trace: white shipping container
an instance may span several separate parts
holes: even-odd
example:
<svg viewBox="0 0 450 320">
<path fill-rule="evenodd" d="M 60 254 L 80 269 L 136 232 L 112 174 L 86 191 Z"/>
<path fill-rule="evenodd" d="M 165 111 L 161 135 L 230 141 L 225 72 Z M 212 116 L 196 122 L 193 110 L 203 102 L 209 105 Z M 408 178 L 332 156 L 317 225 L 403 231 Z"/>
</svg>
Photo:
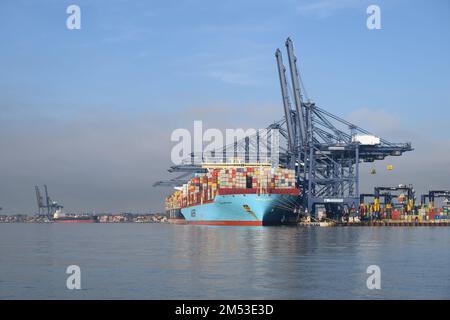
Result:
<svg viewBox="0 0 450 320">
<path fill-rule="evenodd" d="M 381 143 L 380 138 L 372 135 L 356 135 L 352 138 L 352 142 L 358 142 L 362 145 L 377 145 Z"/>
</svg>

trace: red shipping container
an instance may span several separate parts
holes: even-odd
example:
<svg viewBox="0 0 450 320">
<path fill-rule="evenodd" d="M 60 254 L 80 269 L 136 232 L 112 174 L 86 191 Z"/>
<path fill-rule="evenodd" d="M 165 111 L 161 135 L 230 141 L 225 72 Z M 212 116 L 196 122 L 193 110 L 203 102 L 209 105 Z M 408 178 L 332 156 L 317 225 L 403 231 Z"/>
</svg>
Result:
<svg viewBox="0 0 450 320">
<path fill-rule="evenodd" d="M 396 210 L 393 210 L 391 214 L 392 219 L 395 220 L 399 220 L 400 218 L 400 212 Z"/>
</svg>

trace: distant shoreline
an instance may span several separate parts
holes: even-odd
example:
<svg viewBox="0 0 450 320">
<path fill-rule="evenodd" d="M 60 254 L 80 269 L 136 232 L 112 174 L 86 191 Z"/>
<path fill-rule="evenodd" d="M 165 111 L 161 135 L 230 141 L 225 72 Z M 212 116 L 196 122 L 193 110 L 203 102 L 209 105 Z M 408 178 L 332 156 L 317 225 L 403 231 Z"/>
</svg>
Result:
<svg viewBox="0 0 450 320">
<path fill-rule="evenodd" d="M 166 215 L 158 213 L 156 214 L 101 214 L 93 215 L 97 217 L 97 223 L 167 223 L 168 219 Z M 0 223 L 53 223 L 53 220 L 48 218 L 47 216 L 39 215 L 34 215 L 16 214 L 14 215 L 0 215 Z M 76 216 L 87 216 L 85 215 L 73 215 Z"/>
</svg>

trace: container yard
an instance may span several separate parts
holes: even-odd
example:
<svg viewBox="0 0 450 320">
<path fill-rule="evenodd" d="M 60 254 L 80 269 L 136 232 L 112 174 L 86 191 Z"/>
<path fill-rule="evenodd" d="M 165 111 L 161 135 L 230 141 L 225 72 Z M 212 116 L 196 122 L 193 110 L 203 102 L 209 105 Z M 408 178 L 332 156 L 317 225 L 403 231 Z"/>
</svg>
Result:
<svg viewBox="0 0 450 320">
<path fill-rule="evenodd" d="M 450 221 L 449 217 L 450 199 L 450 191 L 440 191 L 432 190 L 427 194 L 422 195 L 420 203 L 416 203 L 416 196 L 413 186 L 409 185 L 400 185 L 396 187 L 374 187 L 374 194 L 361 194 L 360 199 L 359 217 L 361 221 L 371 221 L 398 222 L 413 222 L 422 225 L 426 222 L 445 224 Z M 442 198 L 442 207 L 435 207 L 435 199 Z M 372 198 L 372 201 L 364 201 L 368 198 Z M 400 192 L 400 194 L 394 194 L 394 192 Z M 426 199 L 432 199 L 427 202 Z"/>
</svg>

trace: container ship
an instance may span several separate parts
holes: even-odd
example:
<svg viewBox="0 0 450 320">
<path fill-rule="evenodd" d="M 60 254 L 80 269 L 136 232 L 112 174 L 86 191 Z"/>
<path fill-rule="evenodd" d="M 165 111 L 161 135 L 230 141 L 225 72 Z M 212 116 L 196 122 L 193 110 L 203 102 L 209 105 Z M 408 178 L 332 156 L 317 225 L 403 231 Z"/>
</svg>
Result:
<svg viewBox="0 0 450 320">
<path fill-rule="evenodd" d="M 296 212 L 300 209 L 299 200 L 300 191 L 295 184 L 295 174 L 294 170 L 279 168 L 272 168 L 270 164 L 205 164 L 201 166 L 206 169 L 206 173 L 197 174 L 187 183 L 180 187 L 166 199 L 166 209 L 172 218 L 179 214 L 188 224 L 211 225 L 251 226 L 276 225 L 286 223 L 295 223 L 297 219 Z"/>
<path fill-rule="evenodd" d="M 53 222 L 58 223 L 94 223 L 98 222 L 96 216 L 88 215 L 68 215 L 64 213 L 60 210 L 58 210 L 54 213 L 53 218 Z"/>
</svg>

